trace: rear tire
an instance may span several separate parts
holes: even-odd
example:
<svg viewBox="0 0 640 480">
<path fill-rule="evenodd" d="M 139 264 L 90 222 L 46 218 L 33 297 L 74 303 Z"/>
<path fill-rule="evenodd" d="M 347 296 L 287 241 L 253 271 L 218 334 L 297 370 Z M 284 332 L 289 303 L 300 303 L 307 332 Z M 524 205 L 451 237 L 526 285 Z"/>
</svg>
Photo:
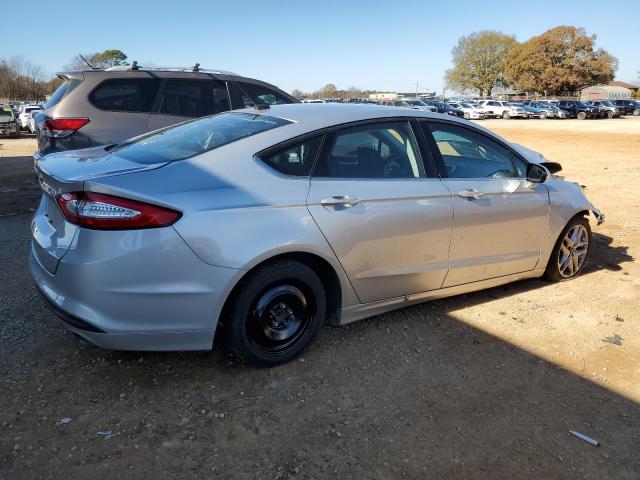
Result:
<svg viewBox="0 0 640 480">
<path fill-rule="evenodd" d="M 577 119 L 581 120 L 585 120 L 587 116 L 586 112 L 578 112 L 577 115 Z"/>
<path fill-rule="evenodd" d="M 633 114 L 635 116 L 640 116 L 640 109 L 634 109 Z"/>
<path fill-rule="evenodd" d="M 606 114 L 608 119 L 610 119 L 614 118 L 614 112 L 610 111 L 606 111 L 608 112 Z"/>
<path fill-rule="evenodd" d="M 539 118 L 542 119 L 546 119 L 547 117 L 547 113 L 545 112 L 540 112 L 540 114 Z"/>
<path fill-rule="evenodd" d="M 468 113 L 464 113 L 463 118 L 469 120 L 470 118 L 470 114 Z"/>
<path fill-rule="evenodd" d="M 268 367 L 290 362 L 312 343 L 325 318 L 326 302 L 325 293 L 322 283 L 313 270 L 298 261 L 284 260 L 261 267 L 243 280 L 229 311 L 228 332 L 231 347 L 235 353 L 256 366 Z"/>
<path fill-rule="evenodd" d="M 587 219 L 581 216 L 577 216 L 572 219 L 563 230 L 559 237 L 553 250 L 546 269 L 545 274 L 545 279 L 555 282 L 567 281 L 577 277 L 583 272 L 590 249 L 592 235 L 589 223 Z"/>
</svg>

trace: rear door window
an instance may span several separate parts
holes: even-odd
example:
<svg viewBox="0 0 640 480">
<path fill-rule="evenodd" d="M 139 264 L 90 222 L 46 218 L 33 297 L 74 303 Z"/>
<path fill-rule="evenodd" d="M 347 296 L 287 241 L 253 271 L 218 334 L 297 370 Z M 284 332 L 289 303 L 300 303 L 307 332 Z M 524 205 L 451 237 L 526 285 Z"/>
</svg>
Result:
<svg viewBox="0 0 640 480">
<path fill-rule="evenodd" d="M 44 109 L 50 108 L 58 104 L 68 91 L 70 83 L 68 80 L 65 80 L 53 93 L 45 104 Z"/>
<path fill-rule="evenodd" d="M 154 100 L 158 89 L 159 80 L 150 78 L 136 78 L 126 79 L 111 79 L 103 82 L 89 95 L 89 101 L 97 108 L 103 110 L 127 112 L 150 112 Z"/>
<path fill-rule="evenodd" d="M 165 82 L 162 92 L 159 109 L 159 113 L 178 116 L 193 117 L 199 117 L 224 112 L 230 110 L 230 104 L 226 84 L 215 80 L 200 79 L 170 79 Z"/>
<path fill-rule="evenodd" d="M 351 178 L 372 179 L 420 178 L 425 176 L 418 148 L 408 123 L 402 122 L 387 122 L 376 124 L 370 124 L 342 129 L 337 132 L 331 149 L 327 157 L 320 162 L 314 173 L 315 177 Z"/>
</svg>

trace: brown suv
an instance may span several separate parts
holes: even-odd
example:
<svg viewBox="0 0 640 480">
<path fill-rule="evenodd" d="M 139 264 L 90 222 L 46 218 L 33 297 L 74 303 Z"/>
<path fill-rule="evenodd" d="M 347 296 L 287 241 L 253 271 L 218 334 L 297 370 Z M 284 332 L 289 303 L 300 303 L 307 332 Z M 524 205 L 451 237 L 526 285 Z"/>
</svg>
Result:
<svg viewBox="0 0 640 480">
<path fill-rule="evenodd" d="M 258 104 L 278 104 L 299 103 L 295 98 L 274 86 L 256 79 L 246 78 L 225 70 L 203 70 L 197 65 L 192 69 L 147 68 L 139 67 L 135 63 L 131 66 L 113 67 L 105 70 L 99 69 L 57 73 L 63 84 L 55 91 L 36 118 L 36 131 L 39 153 L 44 154 L 59 151 L 119 143 L 124 140 L 147 132 L 195 118 Z"/>
</svg>

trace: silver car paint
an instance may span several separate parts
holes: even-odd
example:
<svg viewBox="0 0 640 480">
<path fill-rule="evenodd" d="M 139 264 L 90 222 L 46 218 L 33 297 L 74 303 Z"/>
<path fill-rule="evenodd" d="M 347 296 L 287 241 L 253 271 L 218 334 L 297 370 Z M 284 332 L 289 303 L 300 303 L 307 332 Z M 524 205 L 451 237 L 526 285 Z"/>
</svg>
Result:
<svg viewBox="0 0 640 480">
<path fill-rule="evenodd" d="M 58 224 L 57 228 L 76 230 L 66 252 L 56 252 L 53 242 L 34 234 L 31 268 L 36 283 L 47 299 L 64 310 L 102 329 L 106 333 L 95 333 L 68 327 L 93 342 L 108 348 L 143 350 L 182 350 L 211 348 L 220 312 L 232 290 L 250 269 L 278 254 L 304 252 L 323 258 L 335 271 L 340 283 L 342 308 L 336 323 L 341 324 L 421 301 L 472 291 L 542 274 L 559 233 L 574 214 L 596 210 L 577 185 L 552 177 L 542 186 L 511 178 L 490 186 L 468 179 L 460 186 L 456 180 L 421 179 L 408 181 L 341 181 L 285 177 L 264 166 L 254 155 L 263 149 L 296 136 L 338 124 L 374 118 L 407 117 L 407 109 L 385 107 L 338 105 L 287 105 L 260 112 L 292 119 L 293 123 L 216 149 L 191 159 L 132 172 L 114 155 L 86 160 L 81 151 L 37 160 L 44 181 L 65 189 L 82 182 L 84 190 L 120 195 L 179 209 L 185 214 L 173 227 L 132 231 L 95 231 Z M 452 205 L 469 206 L 448 193 L 462 187 L 486 188 L 492 204 L 486 214 L 478 217 L 471 208 L 456 221 Z M 337 212 L 320 205 L 323 195 L 348 194 L 360 197 L 363 203 Z M 442 119 L 442 115 L 411 111 L 409 116 Z M 492 234 L 498 232 L 506 237 L 496 241 L 507 250 L 497 249 Z M 473 248 L 468 239 L 480 233 L 482 241 Z M 56 257 L 57 269 L 47 268 L 48 256 Z M 537 161 L 524 149 L 513 147 L 530 161 Z M 119 167 L 104 177 L 106 163 Z M 43 222 L 44 210 L 37 211 L 34 222 Z M 523 209 L 515 209 L 507 199 L 516 199 Z M 468 121 L 447 117 L 447 121 L 470 125 Z M 445 254 L 453 237 L 453 257 Z M 419 208 L 425 212 L 420 229 Z M 474 126 L 496 138 L 500 138 L 482 127 Z M 549 194 L 550 204 L 540 200 Z M 65 178 L 56 178 L 62 170 Z"/>
</svg>

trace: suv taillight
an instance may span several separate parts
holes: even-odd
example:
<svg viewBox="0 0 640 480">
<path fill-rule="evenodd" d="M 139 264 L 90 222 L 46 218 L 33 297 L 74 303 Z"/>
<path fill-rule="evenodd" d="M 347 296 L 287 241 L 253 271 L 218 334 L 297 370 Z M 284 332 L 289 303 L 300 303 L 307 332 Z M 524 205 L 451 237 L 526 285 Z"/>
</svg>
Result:
<svg viewBox="0 0 640 480">
<path fill-rule="evenodd" d="M 90 192 L 74 192 L 59 195 L 56 200 L 62 212 L 68 221 L 83 227 L 93 229 L 139 229 L 165 227 L 173 224 L 182 216 L 181 212 L 166 208 L 138 201 L 106 194 L 102 194 Z"/>
<path fill-rule="evenodd" d="M 58 118 L 54 119 L 48 119 L 40 123 L 40 125 L 45 136 L 56 138 L 64 138 L 68 136 L 90 122 L 89 118 Z"/>
</svg>

